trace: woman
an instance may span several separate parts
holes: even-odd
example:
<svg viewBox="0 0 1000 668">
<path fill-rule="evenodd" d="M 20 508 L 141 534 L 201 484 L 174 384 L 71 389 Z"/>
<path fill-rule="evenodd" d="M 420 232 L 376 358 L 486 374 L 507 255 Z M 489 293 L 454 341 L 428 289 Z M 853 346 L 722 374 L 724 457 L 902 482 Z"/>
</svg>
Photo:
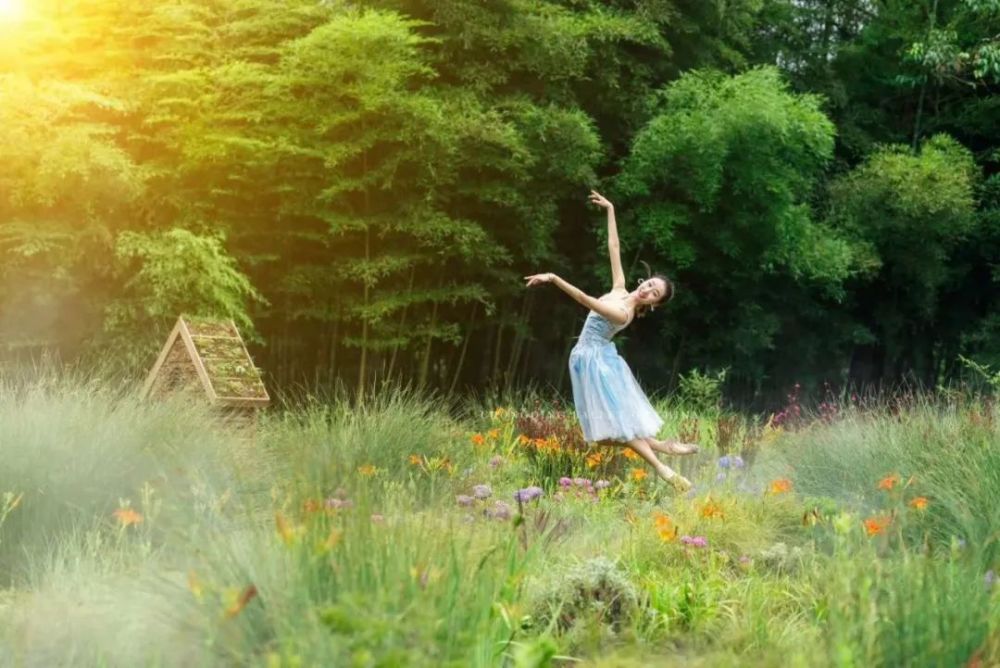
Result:
<svg viewBox="0 0 1000 668">
<path fill-rule="evenodd" d="M 655 439 L 664 422 L 655 411 L 611 341 L 612 337 L 627 326 L 634 318 L 671 299 L 674 291 L 672 283 L 665 276 L 655 275 L 640 283 L 634 291 L 628 292 L 621 263 L 614 208 L 611 202 L 593 190 L 589 201 L 607 210 L 608 242 L 613 282 L 612 291 L 599 298 L 590 296 L 551 272 L 525 277 L 528 287 L 544 283 L 553 283 L 581 304 L 591 310 L 586 319 L 580 336 L 570 356 L 569 364 L 575 407 L 587 442 L 602 442 L 629 447 L 650 464 L 660 477 L 681 489 L 689 489 L 692 483 L 658 460 L 656 453 L 687 455 L 698 451 L 695 445 Z"/>
</svg>

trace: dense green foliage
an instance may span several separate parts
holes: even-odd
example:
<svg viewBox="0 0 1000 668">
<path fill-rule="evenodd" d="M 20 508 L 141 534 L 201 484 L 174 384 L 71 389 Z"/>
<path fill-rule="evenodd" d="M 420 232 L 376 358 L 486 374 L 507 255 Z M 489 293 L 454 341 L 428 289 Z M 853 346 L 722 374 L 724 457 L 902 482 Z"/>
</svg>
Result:
<svg viewBox="0 0 1000 668">
<path fill-rule="evenodd" d="M 472 0 L 183 0 L 171 3 L 115 0 L 45 0 L 31 4 L 22 20 L 0 20 L 0 329 L 10 355 L 56 350 L 66 359 L 108 347 L 140 373 L 179 312 L 232 316 L 257 337 L 255 353 L 274 385 L 352 386 L 392 377 L 448 390 L 488 383 L 566 383 L 564 354 L 584 315 L 561 294 L 523 291 L 519 276 L 550 269 L 594 294 L 608 289 L 600 217 L 583 207 L 588 188 L 605 187 L 616 201 L 630 282 L 644 259 L 679 282 L 676 303 L 628 331 L 623 344 L 650 388 L 674 387 L 684 371 L 729 369 L 726 391 L 734 398 L 765 400 L 795 383 L 893 383 L 910 377 L 931 386 L 956 375 L 958 355 L 995 363 L 1000 357 L 995 258 L 1000 247 L 999 8 L 994 0 L 861 1 L 513 0 L 485 3 Z"/>
</svg>

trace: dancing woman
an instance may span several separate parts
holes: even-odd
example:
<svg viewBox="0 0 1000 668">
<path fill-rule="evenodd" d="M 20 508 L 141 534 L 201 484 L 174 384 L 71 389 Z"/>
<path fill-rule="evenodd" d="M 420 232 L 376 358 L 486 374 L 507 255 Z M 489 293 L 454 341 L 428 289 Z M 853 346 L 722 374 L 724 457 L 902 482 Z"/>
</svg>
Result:
<svg viewBox="0 0 1000 668">
<path fill-rule="evenodd" d="M 656 439 L 663 422 L 636 381 L 628 366 L 611 341 L 612 337 L 630 324 L 634 317 L 642 315 L 674 297 L 673 283 L 665 276 L 655 275 L 640 281 L 636 290 L 628 292 L 621 262 L 614 207 L 611 202 L 593 190 L 589 200 L 607 211 L 608 241 L 613 283 L 611 291 L 600 298 L 590 296 L 552 273 L 538 274 L 525 277 L 527 287 L 545 283 L 553 283 L 582 305 L 590 309 L 581 333 L 569 359 L 569 367 L 576 410 L 586 441 L 629 447 L 650 464 L 661 478 L 681 489 L 689 489 L 692 483 L 658 460 L 657 452 L 672 455 L 687 455 L 697 451 L 696 445 Z"/>
</svg>

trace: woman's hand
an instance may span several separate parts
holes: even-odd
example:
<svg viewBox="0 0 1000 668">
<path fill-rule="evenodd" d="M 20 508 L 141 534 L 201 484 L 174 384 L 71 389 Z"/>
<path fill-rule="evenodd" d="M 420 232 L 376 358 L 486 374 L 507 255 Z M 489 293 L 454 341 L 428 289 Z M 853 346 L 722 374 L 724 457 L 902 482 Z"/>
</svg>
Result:
<svg viewBox="0 0 1000 668">
<path fill-rule="evenodd" d="M 590 202 L 599 206 L 607 210 L 613 210 L 614 207 L 612 203 L 603 196 L 592 189 L 589 198 Z"/>
<path fill-rule="evenodd" d="M 544 273 L 524 277 L 527 282 L 525 287 L 530 287 L 544 283 L 549 283 L 554 281 L 556 277 L 554 273 Z"/>
</svg>

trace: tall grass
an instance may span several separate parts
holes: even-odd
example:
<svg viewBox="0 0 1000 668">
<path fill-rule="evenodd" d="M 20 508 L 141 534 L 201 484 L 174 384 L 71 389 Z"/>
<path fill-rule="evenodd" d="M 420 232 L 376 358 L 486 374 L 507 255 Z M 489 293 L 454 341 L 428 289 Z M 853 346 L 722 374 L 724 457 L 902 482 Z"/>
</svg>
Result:
<svg viewBox="0 0 1000 668">
<path fill-rule="evenodd" d="M 180 401 L 147 405 L 126 391 L 75 379 L 46 377 L 42 382 L 0 389 L 0 494 L 11 491 L 0 535 L 0 665 L 215 666 L 546 666 L 566 654 L 596 666 L 932 666 L 999 661 L 997 598 L 986 571 L 996 566 L 1000 445 L 993 408 L 928 401 L 896 415 L 855 411 L 760 438 L 760 429 L 717 413 L 702 414 L 664 405 L 666 437 L 697 431 L 704 451 L 682 465 L 697 484 L 692 494 L 675 496 L 652 478 L 631 475 L 635 462 L 583 466 L 576 473 L 610 478 L 607 489 L 550 480 L 542 499 L 517 506 L 512 492 L 541 482 L 540 469 L 520 446 L 514 419 L 477 399 L 457 408 L 406 390 L 382 392 L 360 406 L 340 398 L 269 414 L 252 440 L 224 429 L 203 408 Z M 751 468 L 719 472 L 718 454 L 754 451 Z M 884 528 L 868 536 L 862 520 L 889 517 Z M 608 614 L 618 595 L 628 598 L 628 614 Z M 113 514 L 127 505 L 142 518 L 130 523 Z M 475 484 L 486 484 L 485 499 L 466 499 Z M 681 542 L 681 536 L 701 536 L 705 547 Z M 792 491 L 769 483 L 787 475 Z"/>
</svg>

